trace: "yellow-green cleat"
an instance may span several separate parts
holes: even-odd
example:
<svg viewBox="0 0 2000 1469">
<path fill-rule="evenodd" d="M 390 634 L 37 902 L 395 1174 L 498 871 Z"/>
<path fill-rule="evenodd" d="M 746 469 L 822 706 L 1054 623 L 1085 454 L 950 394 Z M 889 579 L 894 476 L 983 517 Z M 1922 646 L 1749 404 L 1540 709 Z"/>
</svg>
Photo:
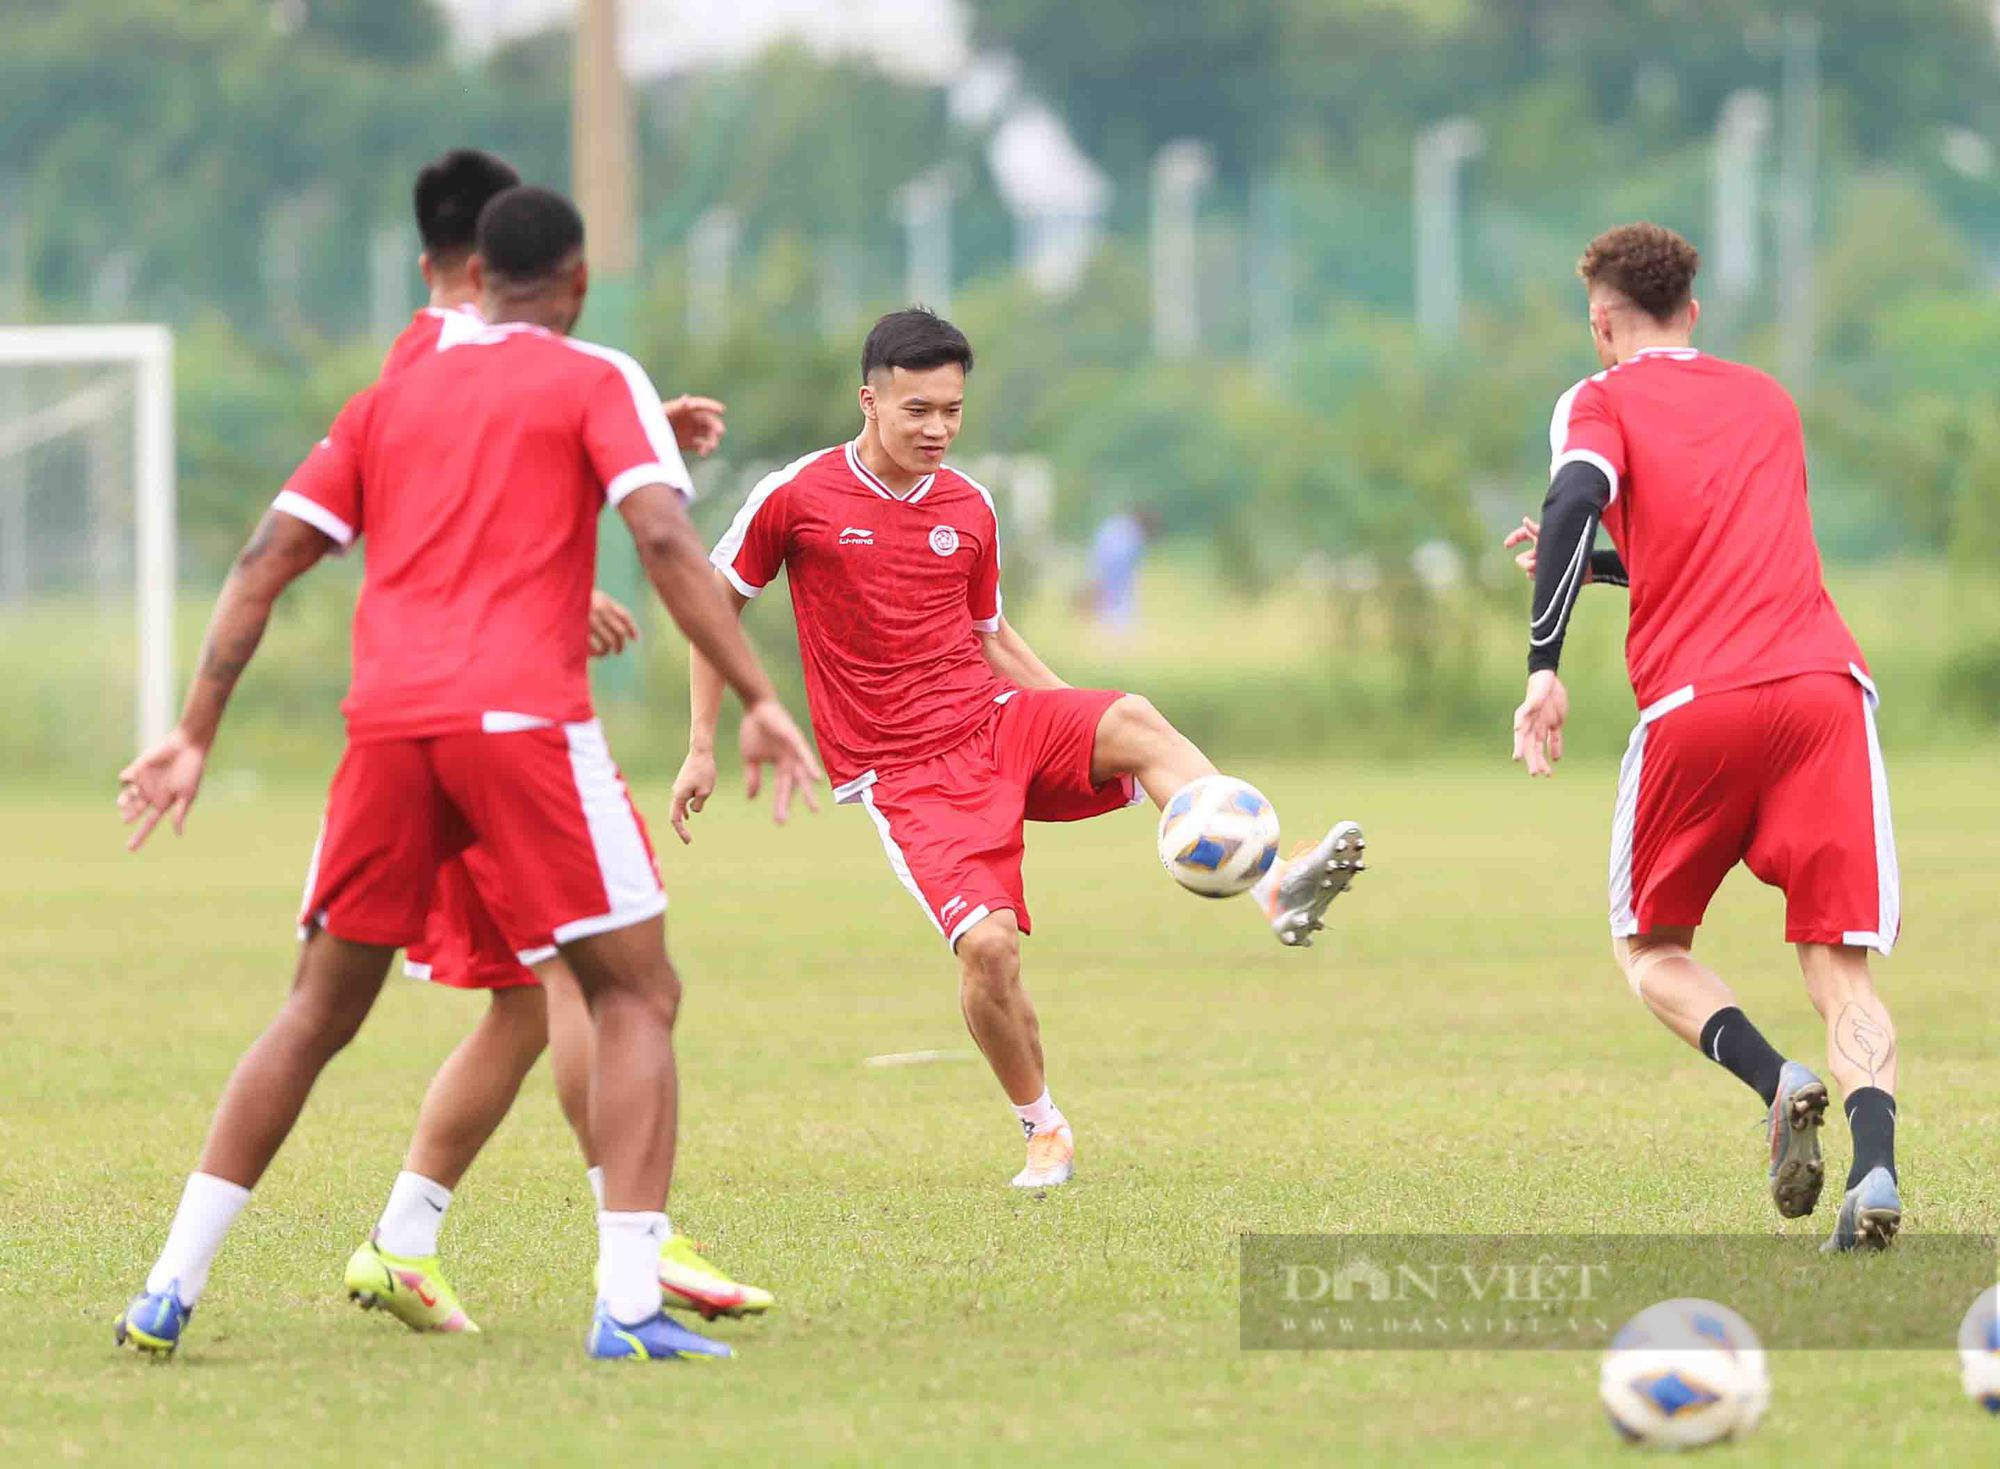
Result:
<svg viewBox="0 0 2000 1469">
<path fill-rule="evenodd" d="M 413 1330 L 421 1332 L 476 1333 L 479 1329 L 464 1311 L 453 1289 L 442 1273 L 436 1255 L 419 1259 L 394 1256 L 381 1250 L 372 1237 L 349 1259 L 344 1276 L 348 1296 L 365 1310 L 384 1309 Z"/>
<path fill-rule="evenodd" d="M 685 1236 L 671 1235 L 661 1250 L 659 1275 L 665 1306 L 672 1309 L 694 1311 L 711 1320 L 719 1316 L 738 1317 L 766 1312 L 774 1303 L 770 1291 L 735 1282 L 702 1257 L 696 1244 Z"/>
</svg>

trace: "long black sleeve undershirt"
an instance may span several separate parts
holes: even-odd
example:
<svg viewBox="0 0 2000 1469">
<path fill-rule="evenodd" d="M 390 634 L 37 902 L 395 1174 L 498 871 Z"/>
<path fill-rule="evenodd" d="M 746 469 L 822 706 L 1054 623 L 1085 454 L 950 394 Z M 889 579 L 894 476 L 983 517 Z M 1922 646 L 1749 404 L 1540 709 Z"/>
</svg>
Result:
<svg viewBox="0 0 2000 1469">
<path fill-rule="evenodd" d="M 1543 506 L 1530 630 L 1528 664 L 1530 672 L 1558 669 L 1567 628 L 1578 591 L 1595 569 L 1591 550 L 1601 516 L 1611 499 L 1610 481 L 1600 468 L 1577 459 L 1561 466 L 1553 479 Z"/>
<path fill-rule="evenodd" d="M 1589 559 L 1589 584 L 1629 587 L 1630 582 L 1629 574 L 1616 549 L 1607 548 L 1593 551 Z"/>
</svg>

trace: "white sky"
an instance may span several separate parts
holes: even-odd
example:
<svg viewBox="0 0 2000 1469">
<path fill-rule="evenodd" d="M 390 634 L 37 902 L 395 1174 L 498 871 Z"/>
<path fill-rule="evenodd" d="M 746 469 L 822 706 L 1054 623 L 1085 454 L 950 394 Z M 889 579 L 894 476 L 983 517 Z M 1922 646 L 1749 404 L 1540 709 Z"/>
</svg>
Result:
<svg viewBox="0 0 2000 1469">
<path fill-rule="evenodd" d="M 961 0 L 622 0 L 627 64 L 639 76 L 678 71 L 753 56 L 777 41 L 797 38 L 824 54 L 866 54 L 894 74 L 914 80 L 944 83 L 964 68 L 970 55 Z M 453 18 L 460 43 L 475 51 L 559 23 L 575 13 L 575 0 L 442 0 Z"/>
</svg>

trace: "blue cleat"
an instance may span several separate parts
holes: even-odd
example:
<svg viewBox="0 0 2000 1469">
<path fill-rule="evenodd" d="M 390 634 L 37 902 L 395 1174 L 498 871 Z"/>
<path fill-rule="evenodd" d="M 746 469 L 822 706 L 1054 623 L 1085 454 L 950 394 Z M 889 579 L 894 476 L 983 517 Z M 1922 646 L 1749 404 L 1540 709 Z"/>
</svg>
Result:
<svg viewBox="0 0 2000 1469">
<path fill-rule="evenodd" d="M 1781 1217 L 1800 1218 L 1813 1213 L 1823 1188 L 1824 1169 L 1819 1136 L 1829 1100 L 1828 1089 L 1809 1068 L 1793 1060 L 1783 1065 L 1770 1116 L 1770 1191 Z"/>
<path fill-rule="evenodd" d="M 1878 1166 L 1865 1175 L 1859 1184 L 1845 1194 L 1832 1234 L 1822 1246 L 1822 1252 L 1835 1253 L 1863 1250 L 1882 1251 L 1892 1243 L 1900 1227 L 1902 1212 L 1896 1181 L 1887 1168 Z"/>
<path fill-rule="evenodd" d="M 183 1304 L 178 1297 L 178 1281 L 173 1281 L 165 1291 L 142 1293 L 133 1299 L 115 1322 L 114 1339 L 119 1346 L 154 1355 L 162 1359 L 172 1356 L 194 1308 Z"/>
<path fill-rule="evenodd" d="M 646 1322 L 628 1326 L 614 1321 L 604 1303 L 600 1301 L 587 1339 L 587 1356 L 601 1360 L 619 1359 L 640 1361 L 677 1359 L 730 1358 L 734 1353 L 728 1345 L 702 1336 L 680 1325 L 662 1311 Z"/>
</svg>

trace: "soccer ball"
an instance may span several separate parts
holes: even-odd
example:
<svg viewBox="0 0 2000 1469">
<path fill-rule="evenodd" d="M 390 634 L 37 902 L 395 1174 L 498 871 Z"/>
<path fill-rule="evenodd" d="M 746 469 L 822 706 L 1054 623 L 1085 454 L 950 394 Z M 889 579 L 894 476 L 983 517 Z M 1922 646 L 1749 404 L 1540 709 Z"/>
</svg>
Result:
<svg viewBox="0 0 2000 1469">
<path fill-rule="evenodd" d="M 1197 778 L 1178 791 L 1163 808 L 1158 834 L 1159 857 L 1169 874 L 1184 888 L 1208 898 L 1228 897 L 1244 891 L 1270 870 L 1276 858 L 1279 835 L 1278 817 L 1270 802 L 1257 789 L 1238 779 L 1218 774 Z"/>
<path fill-rule="evenodd" d="M 1975 1301 L 1963 1320 L 1958 1338 L 1964 1388 L 1969 1397 L 1992 1414 L 2000 1415 L 2000 1285 L 1987 1290 Z"/>
<path fill-rule="evenodd" d="M 1687 1449 L 1747 1434 L 1758 1424 L 1768 1404 L 1770 1389 L 1765 1353 L 1753 1329 L 1735 1311 L 1709 1300 L 1682 1298 L 1661 1302 L 1639 1313 L 1617 1332 L 1601 1366 L 1599 1394 L 1614 1427 L 1626 1440 L 1652 1448 Z"/>
</svg>

